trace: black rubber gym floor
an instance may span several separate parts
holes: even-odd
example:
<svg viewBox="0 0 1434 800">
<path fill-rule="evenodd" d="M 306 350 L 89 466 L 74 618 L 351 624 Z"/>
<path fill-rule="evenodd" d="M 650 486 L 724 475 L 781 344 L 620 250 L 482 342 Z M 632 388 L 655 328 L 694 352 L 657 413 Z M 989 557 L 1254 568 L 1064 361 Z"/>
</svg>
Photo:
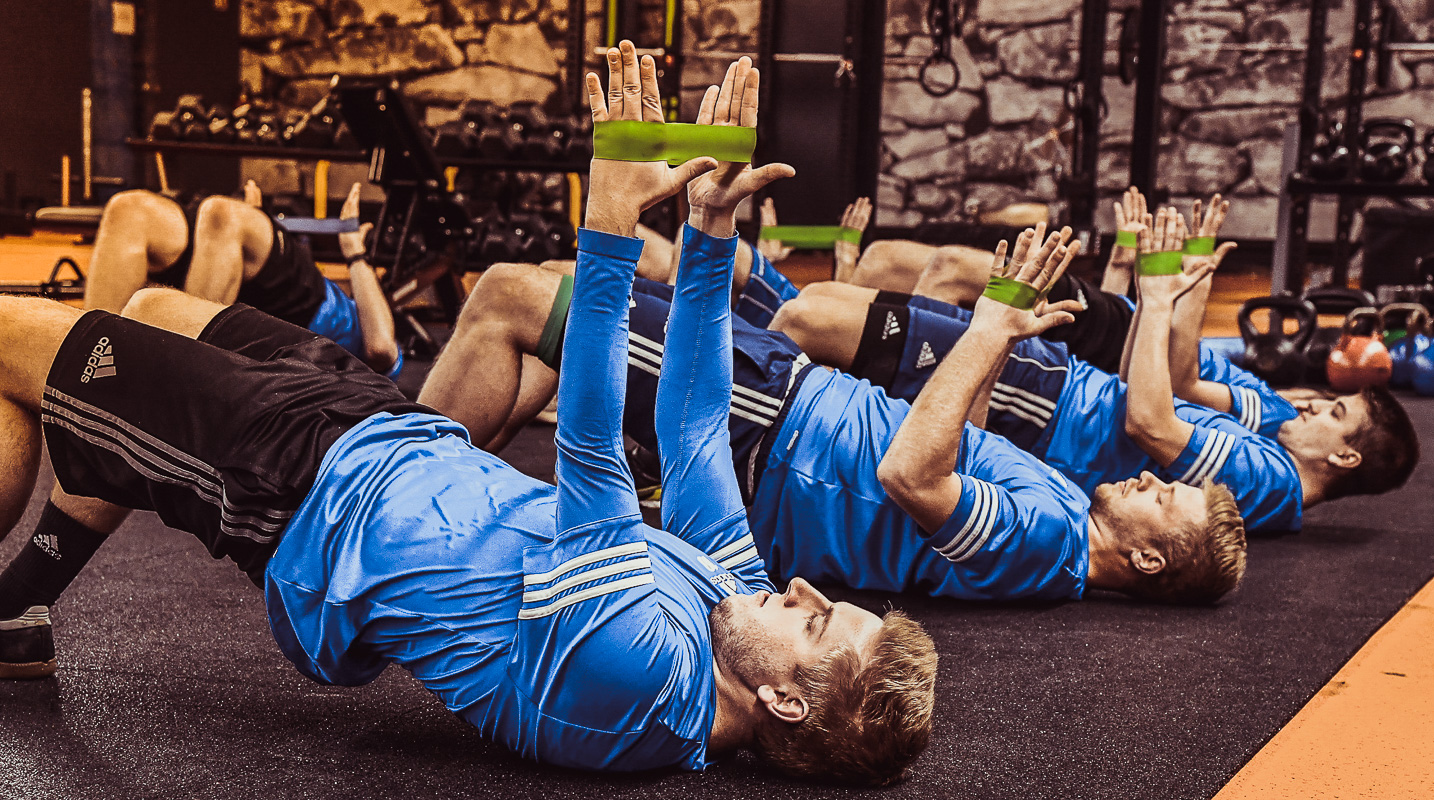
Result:
<svg viewBox="0 0 1434 800">
<path fill-rule="evenodd" d="M 874 609 L 894 602 L 924 622 L 941 651 L 937 733 L 906 783 L 882 793 L 886 797 L 1041 798 L 1208 798 L 1218 790 L 1434 572 L 1434 467 L 1425 464 L 1405 489 L 1385 497 L 1349 500 L 1312 510 L 1302 535 L 1253 541 L 1246 585 L 1230 601 L 1212 609 L 1154 608 L 1107 595 L 1061 605 L 974 605 L 910 597 L 833 592 Z M 844 789 L 791 783 L 744 755 L 702 774 L 596 776 L 540 767 L 511 756 L 453 718 L 407 674 L 392 668 L 372 685 L 356 689 L 320 686 L 302 677 L 280 656 L 269 635 L 260 593 L 228 563 L 211 561 L 192 537 L 163 528 L 153 515 L 137 515 L 116 534 L 55 610 L 60 672 L 47 682 L 0 683 L 0 798 L 215 798 L 578 797 L 787 798 L 848 796 Z M 505 454 L 527 472 L 552 479 L 551 427 L 534 426 Z M 8 562 L 34 525 L 39 502 L 0 549 L 0 562 Z M 1425 443 L 1434 435 L 1434 401 L 1409 401 Z"/>
</svg>

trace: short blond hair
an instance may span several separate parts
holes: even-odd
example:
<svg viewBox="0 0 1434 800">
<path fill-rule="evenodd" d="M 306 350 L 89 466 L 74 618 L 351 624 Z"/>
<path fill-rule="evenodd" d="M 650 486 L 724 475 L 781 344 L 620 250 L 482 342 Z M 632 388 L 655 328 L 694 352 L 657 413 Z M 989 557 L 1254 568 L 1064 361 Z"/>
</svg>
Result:
<svg viewBox="0 0 1434 800">
<path fill-rule="evenodd" d="M 1238 586 L 1246 570 L 1246 536 L 1242 518 L 1233 495 L 1226 485 L 1207 481 L 1203 487 L 1207 516 L 1204 524 L 1156 534 L 1153 541 L 1167 559 L 1164 569 L 1152 575 L 1141 575 L 1129 591 L 1145 599 L 1182 604 L 1210 604 Z"/>
<path fill-rule="evenodd" d="M 865 786 L 886 786 L 897 782 L 929 742 L 933 721 L 937 656 L 933 641 L 920 625 L 899 611 L 889 611 L 875 639 L 872 654 L 864 665 L 855 650 L 844 646 L 811 668 L 798 668 L 795 680 L 808 704 L 808 717 L 798 724 L 774 721 L 758 730 L 757 752 L 778 768 L 792 775 Z"/>
</svg>

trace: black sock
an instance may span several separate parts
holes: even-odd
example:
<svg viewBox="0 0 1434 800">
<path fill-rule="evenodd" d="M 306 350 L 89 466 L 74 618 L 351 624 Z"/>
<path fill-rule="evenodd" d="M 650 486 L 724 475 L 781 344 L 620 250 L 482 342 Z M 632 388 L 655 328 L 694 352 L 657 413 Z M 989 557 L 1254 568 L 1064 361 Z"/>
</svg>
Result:
<svg viewBox="0 0 1434 800">
<path fill-rule="evenodd" d="M 13 619 L 32 606 L 51 606 L 76 577 L 108 537 L 81 524 L 56 507 L 52 502 L 47 502 L 32 537 L 0 577 L 0 619 Z"/>
</svg>

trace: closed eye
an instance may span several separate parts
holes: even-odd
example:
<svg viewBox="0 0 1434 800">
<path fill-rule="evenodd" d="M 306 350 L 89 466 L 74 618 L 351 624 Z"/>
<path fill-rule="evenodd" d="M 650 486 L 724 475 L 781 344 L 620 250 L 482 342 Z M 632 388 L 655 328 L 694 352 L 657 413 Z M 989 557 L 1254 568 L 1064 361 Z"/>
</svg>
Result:
<svg viewBox="0 0 1434 800">
<path fill-rule="evenodd" d="M 806 633 L 811 633 L 814 627 L 815 621 L 818 615 L 814 612 L 809 616 L 805 626 Z"/>
</svg>

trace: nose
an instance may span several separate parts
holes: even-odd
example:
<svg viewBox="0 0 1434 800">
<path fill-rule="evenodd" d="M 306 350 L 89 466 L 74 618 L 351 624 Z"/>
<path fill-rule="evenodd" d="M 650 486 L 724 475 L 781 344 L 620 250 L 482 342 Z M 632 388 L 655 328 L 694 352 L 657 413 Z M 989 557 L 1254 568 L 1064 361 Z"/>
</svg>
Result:
<svg viewBox="0 0 1434 800">
<path fill-rule="evenodd" d="M 794 607 L 811 607 L 817 610 L 823 610 L 831 604 L 823 595 L 804 579 L 794 577 L 789 583 L 787 591 L 783 594 L 783 602 L 785 606 Z"/>
<path fill-rule="evenodd" d="M 1143 491 L 1150 487 L 1152 483 L 1157 481 L 1156 477 L 1150 471 L 1144 471 L 1140 474 L 1137 486 L 1139 490 Z"/>
</svg>

